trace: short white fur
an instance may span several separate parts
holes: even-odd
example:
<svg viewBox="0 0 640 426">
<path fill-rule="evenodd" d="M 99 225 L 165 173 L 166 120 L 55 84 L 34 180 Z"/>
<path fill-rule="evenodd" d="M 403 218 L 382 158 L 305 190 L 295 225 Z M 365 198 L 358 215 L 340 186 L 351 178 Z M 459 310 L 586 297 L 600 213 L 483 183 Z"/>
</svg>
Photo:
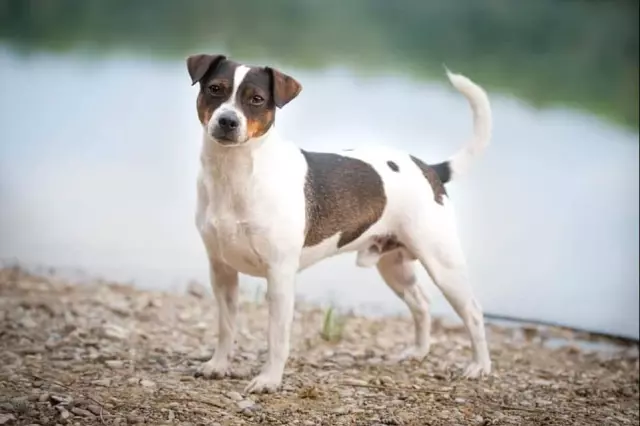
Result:
<svg viewBox="0 0 640 426">
<path fill-rule="evenodd" d="M 491 363 L 487 346 L 481 307 L 474 297 L 468 281 L 466 264 L 459 240 L 452 206 L 446 196 L 442 205 L 435 202 L 431 187 L 408 154 L 391 148 L 371 148 L 339 153 L 365 161 L 375 169 L 382 179 L 387 197 L 387 205 L 381 218 L 356 240 L 337 249 L 338 234 L 312 247 L 303 247 L 306 221 L 304 188 L 307 169 L 305 158 L 296 145 L 280 137 L 273 126 L 265 135 L 233 148 L 221 145 L 212 139 L 209 127 L 215 122 L 219 109 L 204 128 L 197 201 L 196 223 L 209 257 L 212 287 L 218 306 L 218 344 L 212 359 L 202 365 L 201 372 L 205 377 L 222 377 L 228 374 L 235 336 L 238 301 L 238 273 L 267 278 L 267 296 L 269 313 L 268 358 L 262 372 L 245 387 L 247 392 L 275 391 L 280 385 L 290 349 L 290 334 L 294 310 L 294 286 L 298 272 L 328 257 L 345 252 L 358 252 L 357 262 L 361 266 L 376 265 L 382 278 L 411 311 L 415 326 L 415 340 L 412 347 L 399 355 L 398 359 L 414 358 L 422 360 L 430 350 L 430 325 L 429 300 L 424 287 L 415 277 L 415 260 L 424 267 L 463 321 L 469 333 L 473 351 L 473 360 L 464 374 L 468 377 L 476 377 L 490 373 Z M 467 169 L 471 159 L 487 146 L 491 132 L 491 110 L 488 98 L 483 89 L 464 76 L 446 72 L 453 86 L 467 98 L 473 110 L 474 124 L 473 140 L 451 159 L 454 179 Z M 377 235 L 396 234 L 407 248 L 376 257 L 366 253 Z M 235 71 L 234 94 L 222 108 L 233 109 L 243 122 L 243 130 L 246 135 L 246 119 L 235 103 L 235 92 L 248 71 L 248 67 L 240 67 Z M 401 172 L 397 173 L 389 169 L 387 161 L 395 161 Z"/>
</svg>

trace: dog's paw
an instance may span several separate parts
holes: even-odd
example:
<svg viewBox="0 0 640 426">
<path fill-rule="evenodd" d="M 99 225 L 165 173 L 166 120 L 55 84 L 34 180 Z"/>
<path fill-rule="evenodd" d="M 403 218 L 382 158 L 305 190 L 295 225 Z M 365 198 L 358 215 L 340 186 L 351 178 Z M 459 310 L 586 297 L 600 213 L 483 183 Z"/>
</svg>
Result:
<svg viewBox="0 0 640 426">
<path fill-rule="evenodd" d="M 474 362 L 467 367 L 462 375 L 463 378 L 468 379 L 476 379 L 481 378 L 487 376 L 491 373 L 491 364 L 486 362 L 484 363 Z"/>
<path fill-rule="evenodd" d="M 251 380 L 244 390 L 245 393 L 272 393 L 278 390 L 281 384 L 281 376 L 276 374 L 270 373 L 262 373 L 257 376 Z"/>
<path fill-rule="evenodd" d="M 221 379 L 230 375 L 230 366 L 228 361 L 223 361 L 212 359 L 202 364 L 195 374 L 196 377 L 202 377 L 206 379 Z"/>
<path fill-rule="evenodd" d="M 427 356 L 430 350 L 429 346 L 420 347 L 414 346 L 404 350 L 399 354 L 396 355 L 391 358 L 393 362 L 422 362 Z"/>
</svg>

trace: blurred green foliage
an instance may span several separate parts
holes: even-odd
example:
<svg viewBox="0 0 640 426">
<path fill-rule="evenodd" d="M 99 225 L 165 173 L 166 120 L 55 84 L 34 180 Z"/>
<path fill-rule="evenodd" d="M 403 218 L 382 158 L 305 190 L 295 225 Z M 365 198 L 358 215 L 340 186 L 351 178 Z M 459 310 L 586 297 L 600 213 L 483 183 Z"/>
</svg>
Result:
<svg viewBox="0 0 640 426">
<path fill-rule="evenodd" d="M 391 73 L 408 74 L 419 79 L 443 79 L 442 64 L 469 75 L 490 89 L 512 94 L 538 107 L 557 105 L 586 110 L 636 130 L 638 126 L 638 0 L 308 0 L 0 0 L 0 41 L 22 52 L 82 50 L 86 53 L 102 54 L 117 51 L 174 59 L 199 51 L 225 52 L 243 60 L 313 69 L 338 65 L 368 74 Z"/>
</svg>

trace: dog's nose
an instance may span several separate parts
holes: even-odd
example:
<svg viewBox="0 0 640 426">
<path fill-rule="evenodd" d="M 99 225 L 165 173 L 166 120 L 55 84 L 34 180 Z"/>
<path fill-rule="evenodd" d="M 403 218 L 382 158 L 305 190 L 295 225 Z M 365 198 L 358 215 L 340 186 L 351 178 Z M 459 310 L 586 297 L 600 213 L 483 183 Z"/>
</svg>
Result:
<svg viewBox="0 0 640 426">
<path fill-rule="evenodd" d="M 232 131 L 236 129 L 239 125 L 239 120 L 235 114 L 225 114 L 218 118 L 218 125 L 222 130 L 227 131 Z"/>
</svg>

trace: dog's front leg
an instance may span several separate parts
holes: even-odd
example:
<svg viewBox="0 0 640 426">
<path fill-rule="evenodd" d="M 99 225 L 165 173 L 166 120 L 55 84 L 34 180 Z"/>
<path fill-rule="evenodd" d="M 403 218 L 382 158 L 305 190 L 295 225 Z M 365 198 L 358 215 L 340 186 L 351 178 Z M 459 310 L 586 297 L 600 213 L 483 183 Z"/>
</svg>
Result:
<svg viewBox="0 0 640 426">
<path fill-rule="evenodd" d="M 289 355 L 291 327 L 294 314 L 295 282 L 298 266 L 298 260 L 286 262 L 270 268 L 267 278 L 267 295 L 269 314 L 268 347 L 268 359 L 261 373 L 253 379 L 244 390 L 248 393 L 274 392 L 281 384 L 285 365 Z"/>
<path fill-rule="evenodd" d="M 230 359 L 232 355 L 234 343 L 236 326 L 236 321 L 238 306 L 238 272 L 224 263 L 214 259 L 210 259 L 210 279 L 218 310 L 218 343 L 211 359 L 202 365 L 198 373 L 207 378 L 221 378 L 225 376 L 229 373 Z"/>
</svg>

